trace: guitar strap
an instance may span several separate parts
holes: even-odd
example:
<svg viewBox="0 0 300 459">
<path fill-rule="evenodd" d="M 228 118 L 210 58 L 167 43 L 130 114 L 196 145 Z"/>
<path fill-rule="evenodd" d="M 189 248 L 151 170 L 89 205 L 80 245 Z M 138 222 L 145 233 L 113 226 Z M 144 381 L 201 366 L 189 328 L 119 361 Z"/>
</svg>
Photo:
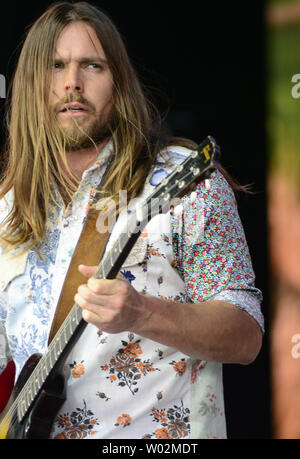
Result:
<svg viewBox="0 0 300 459">
<path fill-rule="evenodd" d="M 97 231 L 97 220 L 99 213 L 95 208 L 95 206 L 91 205 L 88 213 L 81 233 L 69 266 L 59 299 L 52 324 L 48 344 L 52 341 L 64 320 L 70 311 L 74 304 L 74 297 L 80 285 L 86 283 L 86 277 L 81 274 L 78 270 L 79 263 L 91 266 L 98 265 L 104 252 L 111 230 L 107 225 L 104 227 L 108 229 L 104 232 Z M 106 170 L 96 190 L 95 197 L 97 197 L 99 191 L 104 183 L 112 161 L 111 159 L 106 168 Z M 94 197 L 93 204 L 97 201 Z M 107 224 L 107 219 L 104 223 Z"/>
</svg>

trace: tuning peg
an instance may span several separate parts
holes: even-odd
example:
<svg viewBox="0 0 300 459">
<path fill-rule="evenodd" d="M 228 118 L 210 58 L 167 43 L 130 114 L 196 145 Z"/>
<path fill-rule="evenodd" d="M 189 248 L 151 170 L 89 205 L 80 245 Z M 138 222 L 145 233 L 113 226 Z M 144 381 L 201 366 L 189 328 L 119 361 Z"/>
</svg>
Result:
<svg viewBox="0 0 300 459">
<path fill-rule="evenodd" d="M 174 214 L 178 216 L 183 213 L 183 206 L 184 205 L 181 204 L 177 205 L 174 209 Z"/>
<path fill-rule="evenodd" d="M 144 220 L 145 216 L 145 209 L 143 203 L 137 203 L 136 208 L 136 215 L 137 221 L 142 222 Z"/>
<path fill-rule="evenodd" d="M 212 189 L 211 188 L 210 180 L 209 179 L 205 179 L 205 188 L 208 190 Z"/>
<path fill-rule="evenodd" d="M 194 203 L 197 197 L 197 193 L 194 191 L 193 191 L 190 196 L 190 202 L 193 203 Z"/>
</svg>

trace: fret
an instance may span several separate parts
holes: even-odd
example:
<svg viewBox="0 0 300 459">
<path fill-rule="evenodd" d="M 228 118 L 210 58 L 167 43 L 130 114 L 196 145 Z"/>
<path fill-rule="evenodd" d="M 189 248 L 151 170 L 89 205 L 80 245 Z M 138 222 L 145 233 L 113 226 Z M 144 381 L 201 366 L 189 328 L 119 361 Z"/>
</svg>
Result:
<svg viewBox="0 0 300 459">
<path fill-rule="evenodd" d="M 66 332 L 66 325 L 64 325 L 63 328 L 64 340 L 64 344 L 67 344 L 68 340 Z"/>
<path fill-rule="evenodd" d="M 111 249 L 110 254 L 110 264 L 111 268 L 113 265 L 114 267 L 115 261 L 113 258 L 113 252 Z"/>
<path fill-rule="evenodd" d="M 60 354 L 60 351 L 58 347 L 57 346 L 57 342 L 55 346 L 54 344 L 54 350 L 55 360 L 57 360 Z"/>
<path fill-rule="evenodd" d="M 77 305 L 76 304 L 76 308 L 75 310 L 77 318 L 77 324 L 79 324 L 79 323 L 82 318 L 82 312 L 81 308 Z"/>
<path fill-rule="evenodd" d="M 61 330 L 58 336 L 59 354 L 60 353 L 62 353 L 63 347 L 62 339 L 63 339 L 62 333 Z"/>
<path fill-rule="evenodd" d="M 23 397 L 17 407 L 17 412 L 19 421 L 21 421 L 25 414 L 27 410 L 26 405 L 26 403 Z"/>
<path fill-rule="evenodd" d="M 36 369 L 37 370 L 37 374 L 38 384 L 39 384 L 37 388 L 37 393 L 44 382 L 45 380 L 45 378 L 43 374 L 43 365 L 41 365 L 41 369 L 38 365 Z"/>
<path fill-rule="evenodd" d="M 50 352 L 48 354 L 48 361 L 50 365 L 50 369 L 54 368 L 53 367 L 53 363 L 52 360 L 51 349 Z"/>
<path fill-rule="evenodd" d="M 24 402 L 25 402 L 23 406 L 25 410 L 26 409 L 27 410 L 31 403 L 32 397 L 31 389 L 29 385 L 29 387 L 26 391 L 25 389 L 24 398 Z"/>
<path fill-rule="evenodd" d="M 101 269 L 99 273 L 99 278 L 101 279 L 105 279 L 111 267 L 111 263 L 107 256 L 105 256 L 101 263 Z"/>
<path fill-rule="evenodd" d="M 115 244 L 112 250 L 111 251 L 110 263 L 111 267 L 113 267 L 118 259 L 119 257 L 119 253 L 118 248 Z"/>
<path fill-rule="evenodd" d="M 47 366 L 45 364 L 43 364 L 41 369 L 42 375 L 43 380 L 45 380 L 47 376 L 48 371 L 47 370 Z M 43 362 L 44 363 L 44 359 Z"/>
<path fill-rule="evenodd" d="M 95 274 L 95 277 L 99 279 L 102 278 L 103 278 L 103 261 L 102 261 L 97 270 Z"/>
<path fill-rule="evenodd" d="M 46 367 L 48 374 L 51 370 L 51 362 L 49 361 L 48 354 L 46 354 L 45 359 Z"/>
<path fill-rule="evenodd" d="M 35 377 L 33 380 L 33 389 L 34 389 L 33 393 L 36 394 L 37 390 L 38 392 L 39 386 L 39 382 L 37 378 Z M 32 397 L 32 394 L 31 395 Z"/>
<path fill-rule="evenodd" d="M 35 391 L 34 384 L 34 380 L 32 380 L 31 383 L 28 388 L 25 394 L 26 398 L 27 405 L 29 406 L 31 402 L 31 401 L 33 398 L 33 394 Z"/>
<path fill-rule="evenodd" d="M 74 318 L 72 317 L 70 317 L 69 324 L 70 336 L 72 336 L 74 330 L 73 326 L 74 328 Z"/>
<path fill-rule="evenodd" d="M 68 330 L 67 330 L 69 334 L 69 338 L 72 334 L 72 324 L 70 318 L 68 318 L 67 322 Z"/>
<path fill-rule="evenodd" d="M 110 264 L 106 256 L 101 262 L 100 269 L 97 271 L 96 276 L 99 279 L 105 279 L 106 277 L 106 273 L 108 273 L 109 272 Z"/>
<path fill-rule="evenodd" d="M 56 362 L 56 357 L 55 346 L 53 345 L 50 352 L 52 356 L 52 368 L 53 368 Z"/>
<path fill-rule="evenodd" d="M 77 323 L 76 317 L 72 314 L 71 317 L 71 321 L 72 333 L 72 335 L 76 327 Z"/>
<path fill-rule="evenodd" d="M 27 408 L 26 407 L 26 402 L 24 398 L 21 398 L 20 403 L 18 405 L 18 418 L 21 420 L 24 414 L 22 413 L 25 413 Z"/>
</svg>

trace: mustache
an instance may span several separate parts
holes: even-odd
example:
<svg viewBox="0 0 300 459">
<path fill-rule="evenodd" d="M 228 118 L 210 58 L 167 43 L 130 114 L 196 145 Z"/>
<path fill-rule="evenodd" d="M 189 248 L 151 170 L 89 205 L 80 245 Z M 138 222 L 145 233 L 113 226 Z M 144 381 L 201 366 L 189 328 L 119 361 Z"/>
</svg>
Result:
<svg viewBox="0 0 300 459">
<path fill-rule="evenodd" d="M 95 112 L 95 108 L 93 104 L 86 99 L 80 94 L 76 93 L 69 93 L 64 96 L 64 98 L 55 104 L 55 113 L 59 113 L 60 111 L 66 104 L 76 102 L 80 103 L 86 106 L 90 111 Z"/>
</svg>

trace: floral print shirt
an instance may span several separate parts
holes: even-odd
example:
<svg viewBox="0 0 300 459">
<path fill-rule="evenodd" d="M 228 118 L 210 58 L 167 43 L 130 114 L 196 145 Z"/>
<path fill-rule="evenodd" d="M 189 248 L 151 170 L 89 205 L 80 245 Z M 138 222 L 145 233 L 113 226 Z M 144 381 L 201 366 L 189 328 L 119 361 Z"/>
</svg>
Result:
<svg viewBox="0 0 300 459">
<path fill-rule="evenodd" d="M 175 438 L 226 438 L 222 375 L 222 364 L 192 358 L 176 350 L 129 332 L 108 334 L 89 324 L 68 357 L 67 362 L 70 372 L 67 389 L 67 398 L 53 423 L 52 438 L 103 438 L 107 439 L 130 438 L 164 439 Z M 214 171 L 209 180 L 197 185 L 196 198 L 192 203 L 189 196 L 184 197 L 173 213 L 160 214 L 150 220 L 121 269 L 122 274 L 137 290 L 151 295 L 184 303 L 218 299 L 224 300 L 244 310 L 255 319 L 263 331 L 264 323 L 260 308 L 261 292 L 254 286 L 254 275 L 245 237 L 239 217 L 233 192 L 219 171 Z M 52 208 L 46 231 L 46 237 L 39 247 L 42 258 L 33 249 L 16 258 L 2 253 L 0 261 L 0 369 L 4 369 L 8 360 L 13 359 L 16 366 L 16 379 L 29 356 L 35 353 L 45 353 L 55 309 L 64 280 L 92 195 L 103 174 L 113 147 L 109 141 L 94 165 L 83 174 L 82 181 L 73 201 L 64 213 L 59 207 Z M 150 176 L 141 199 L 148 195 L 169 171 L 161 163 Z M 175 163 L 181 162 L 190 152 L 184 148 L 171 146 L 169 152 Z M 120 233 L 126 215 L 122 212 L 107 244 L 107 252 Z M 11 205 L 12 193 L 0 202 L 0 221 L 4 219 Z"/>
</svg>

